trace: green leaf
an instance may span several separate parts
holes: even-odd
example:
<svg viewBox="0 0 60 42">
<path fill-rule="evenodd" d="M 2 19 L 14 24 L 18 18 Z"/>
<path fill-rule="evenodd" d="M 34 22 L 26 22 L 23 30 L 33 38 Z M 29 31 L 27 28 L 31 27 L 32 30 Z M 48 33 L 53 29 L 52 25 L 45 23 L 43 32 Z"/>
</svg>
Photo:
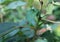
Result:
<svg viewBox="0 0 60 42">
<path fill-rule="evenodd" d="M 22 30 L 21 30 L 25 36 L 27 36 L 29 38 L 33 37 L 35 32 L 33 29 L 29 28 L 22 28 Z"/>
<path fill-rule="evenodd" d="M 6 0 L 0 0 L 0 4 L 4 2 Z"/>
<path fill-rule="evenodd" d="M 9 31 L 10 30 L 14 28 L 12 27 L 19 25 L 16 23 L 10 22 L 6 22 L 4 23 L 0 23 L 0 35 L 4 33 L 5 35 L 6 33 L 5 32 Z"/>
<path fill-rule="evenodd" d="M 12 31 L 3 37 L 7 38 L 12 37 L 17 34 L 17 33 L 21 30 L 17 29 Z"/>
<path fill-rule="evenodd" d="M 60 2 L 55 2 L 54 5 L 59 6 L 60 6 Z"/>
<path fill-rule="evenodd" d="M 26 0 L 26 2 L 27 2 L 29 7 L 31 7 L 33 4 L 34 0 Z"/>
<path fill-rule="evenodd" d="M 47 13 L 48 14 L 52 14 L 53 9 L 57 8 L 52 4 L 50 4 L 46 7 Z"/>
<path fill-rule="evenodd" d="M 23 6 L 26 5 L 26 2 L 18 1 L 14 1 L 16 2 L 12 2 L 6 7 L 9 9 L 15 9 L 19 6 Z"/>
<path fill-rule="evenodd" d="M 16 35 L 17 36 L 14 36 L 5 40 L 5 42 L 17 42 L 21 40 L 22 38 L 20 36 Z"/>
<path fill-rule="evenodd" d="M 21 20 L 18 22 L 19 26 L 25 27 L 23 26 L 28 25 L 26 19 L 22 19 L 24 20 Z"/>
<path fill-rule="evenodd" d="M 31 25 L 36 26 L 36 22 L 35 17 L 36 17 L 36 13 L 35 13 L 31 10 L 29 10 L 26 15 L 26 19 Z"/>
<path fill-rule="evenodd" d="M 53 0 L 56 2 L 60 2 L 60 0 Z"/>
<path fill-rule="evenodd" d="M 52 25 L 53 30 L 56 36 L 60 37 L 60 24 L 56 24 Z"/>
<path fill-rule="evenodd" d="M 38 39 L 34 41 L 36 42 L 47 42 L 47 40 L 45 39 L 38 38 Z"/>
</svg>

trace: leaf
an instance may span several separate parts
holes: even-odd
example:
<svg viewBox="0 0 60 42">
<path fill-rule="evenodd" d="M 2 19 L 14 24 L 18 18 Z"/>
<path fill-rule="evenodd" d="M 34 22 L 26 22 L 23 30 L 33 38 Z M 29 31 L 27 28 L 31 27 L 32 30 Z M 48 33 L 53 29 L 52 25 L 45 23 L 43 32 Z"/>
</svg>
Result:
<svg viewBox="0 0 60 42">
<path fill-rule="evenodd" d="M 41 0 L 43 1 L 43 5 L 42 8 L 45 9 L 47 7 L 49 0 Z"/>
<path fill-rule="evenodd" d="M 34 0 L 27 0 L 28 6 L 30 6 L 30 8 L 33 4 Z"/>
<path fill-rule="evenodd" d="M 36 17 L 36 13 L 32 12 L 34 11 L 29 10 L 26 15 L 26 19 L 28 22 L 34 26 L 36 26 L 36 22 L 35 17 Z"/>
<path fill-rule="evenodd" d="M 0 0 L 0 4 L 4 2 L 6 0 Z"/>
<path fill-rule="evenodd" d="M 21 1 L 14 1 L 16 2 L 12 2 L 6 7 L 9 9 L 15 9 L 19 6 L 23 6 L 27 4 L 26 3 Z"/>
<path fill-rule="evenodd" d="M 54 30 L 60 25 L 58 24 L 55 24 L 51 25 L 51 28 Z"/>
<path fill-rule="evenodd" d="M 34 0 L 33 5 L 35 8 L 40 10 L 41 8 L 41 6 L 39 0 Z"/>
<path fill-rule="evenodd" d="M 22 21 L 21 19 L 18 23 L 19 25 L 17 26 L 21 26 L 23 27 L 28 24 L 27 23 L 27 22 L 24 18 Z"/>
<path fill-rule="evenodd" d="M 56 36 L 60 37 L 60 24 L 56 24 L 52 25 L 52 28 L 54 28 L 53 30 Z M 55 27 L 53 27 L 53 26 L 54 26 Z"/>
<path fill-rule="evenodd" d="M 50 3 L 54 0 L 49 0 L 49 4 Z"/>
<path fill-rule="evenodd" d="M 53 9 L 57 8 L 52 4 L 49 4 L 46 9 L 47 10 L 47 14 L 52 14 Z"/>
<path fill-rule="evenodd" d="M 21 30 L 17 29 L 12 31 L 3 37 L 7 38 L 12 37 L 17 34 L 17 33 Z"/>
<path fill-rule="evenodd" d="M 5 40 L 5 42 L 17 42 L 22 39 L 21 38 L 21 37 L 17 35 L 15 36 L 14 36 Z"/>
<path fill-rule="evenodd" d="M 22 30 L 21 30 L 25 36 L 29 37 L 27 38 L 32 38 L 34 35 L 35 31 L 33 29 L 27 28 L 22 28 Z"/>
<path fill-rule="evenodd" d="M 55 2 L 54 5 L 60 6 L 60 3 L 59 2 Z"/>
<path fill-rule="evenodd" d="M 45 39 L 38 38 L 38 39 L 34 41 L 36 42 L 47 42 L 47 40 Z"/>
<path fill-rule="evenodd" d="M 53 0 L 56 2 L 60 2 L 60 0 Z"/>
<path fill-rule="evenodd" d="M 10 21 L 15 22 L 19 22 L 26 17 L 23 15 L 23 11 L 19 8 L 18 12 L 17 10 L 9 10 L 7 11 L 11 11 L 5 15 L 4 22 L 12 22 Z"/>
<path fill-rule="evenodd" d="M 3 22 L 5 23 L 0 23 L 0 35 L 12 29 L 14 28 L 12 27 L 19 25 L 17 23 L 11 22 Z"/>
</svg>

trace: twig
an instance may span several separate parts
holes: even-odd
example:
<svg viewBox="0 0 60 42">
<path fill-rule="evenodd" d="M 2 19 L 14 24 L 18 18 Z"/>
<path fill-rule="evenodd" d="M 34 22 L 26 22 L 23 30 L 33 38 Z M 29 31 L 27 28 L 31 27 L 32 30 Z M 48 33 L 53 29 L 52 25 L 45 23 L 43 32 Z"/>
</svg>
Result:
<svg viewBox="0 0 60 42">
<path fill-rule="evenodd" d="M 60 22 L 52 21 L 47 19 L 43 19 L 43 20 L 53 23 L 60 23 Z"/>
</svg>

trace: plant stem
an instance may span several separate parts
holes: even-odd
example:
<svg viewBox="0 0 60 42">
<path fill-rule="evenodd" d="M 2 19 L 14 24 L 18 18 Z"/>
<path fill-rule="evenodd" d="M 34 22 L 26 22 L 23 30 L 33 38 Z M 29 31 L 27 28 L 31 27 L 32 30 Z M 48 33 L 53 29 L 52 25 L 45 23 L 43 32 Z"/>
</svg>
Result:
<svg viewBox="0 0 60 42">
<path fill-rule="evenodd" d="M 0 14 L 1 23 L 3 23 L 3 16 L 4 15 Z"/>
</svg>

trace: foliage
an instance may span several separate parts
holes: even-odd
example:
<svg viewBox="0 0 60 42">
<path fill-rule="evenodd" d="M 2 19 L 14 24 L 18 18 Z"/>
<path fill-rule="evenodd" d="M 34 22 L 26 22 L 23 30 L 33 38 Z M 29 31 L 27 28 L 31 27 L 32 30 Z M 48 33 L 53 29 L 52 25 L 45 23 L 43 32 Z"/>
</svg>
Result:
<svg viewBox="0 0 60 42">
<path fill-rule="evenodd" d="M 57 0 L 0 0 L 0 42 L 60 42 L 60 2 L 57 2 L 60 0 L 55 1 Z"/>
</svg>

